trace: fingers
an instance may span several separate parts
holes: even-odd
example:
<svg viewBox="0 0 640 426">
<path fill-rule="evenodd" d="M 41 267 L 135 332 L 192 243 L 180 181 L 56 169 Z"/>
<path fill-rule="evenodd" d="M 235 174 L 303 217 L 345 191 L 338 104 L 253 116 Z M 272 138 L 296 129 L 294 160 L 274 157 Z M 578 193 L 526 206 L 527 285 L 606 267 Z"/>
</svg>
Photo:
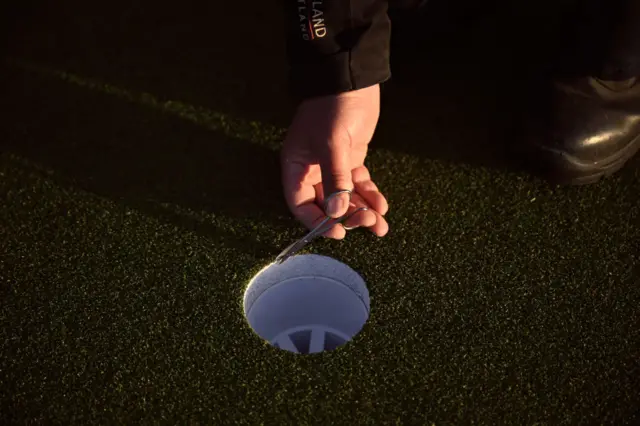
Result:
<svg viewBox="0 0 640 426">
<path fill-rule="evenodd" d="M 283 161 L 282 168 L 282 180 L 285 198 L 289 208 L 298 221 L 300 221 L 307 229 L 312 229 L 327 216 L 316 202 L 317 196 L 316 191 L 316 187 L 321 185 L 314 186 L 310 182 L 309 176 L 313 177 L 313 174 L 308 167 L 298 163 Z M 343 239 L 346 235 L 346 231 L 341 227 L 336 226 L 323 235 L 327 237 L 337 239 Z"/>
<path fill-rule="evenodd" d="M 345 221 L 344 225 L 348 228 L 366 227 L 378 237 L 383 237 L 388 233 L 389 229 L 388 223 L 382 215 L 374 209 L 361 197 L 359 193 L 355 193 L 352 198 L 353 207 L 349 210 L 354 211 L 358 208 L 363 207 L 368 207 L 370 210 L 355 213 L 354 216 Z"/>
<path fill-rule="evenodd" d="M 384 237 L 389 231 L 389 226 L 386 220 L 381 214 L 374 210 L 372 210 L 376 216 L 376 220 L 374 225 L 368 228 L 372 233 L 379 237 Z"/>
<path fill-rule="evenodd" d="M 353 194 L 351 205 L 347 214 L 353 216 L 347 217 L 349 218 L 342 223 L 347 230 L 362 227 L 370 228 L 375 225 L 377 218 L 376 214 L 370 207 L 358 194 Z M 363 207 L 368 209 L 362 211 L 356 212 L 358 209 Z"/>
<path fill-rule="evenodd" d="M 337 181 L 342 188 L 354 188 L 350 204 L 348 194 L 343 194 L 346 206 L 341 206 L 336 217 L 340 217 L 361 207 L 368 207 L 370 211 L 358 212 L 344 223 L 347 228 L 360 227 L 365 227 L 379 237 L 386 235 L 390 227 L 383 216 L 388 210 L 388 204 L 386 200 L 370 177 L 368 169 L 363 165 L 349 172 L 352 178 L 345 180 L 335 172 L 329 174 L 334 177 L 332 184 L 316 183 L 321 181 L 321 170 L 319 166 L 289 160 L 283 156 L 282 163 L 282 175 L 285 198 L 290 210 L 301 223 L 310 230 L 327 216 L 323 210 L 325 195 L 325 188 L 335 186 Z M 343 239 L 347 235 L 344 226 L 334 226 L 322 236 L 335 239 Z"/>
<path fill-rule="evenodd" d="M 383 237 L 388 233 L 389 229 L 388 223 L 384 217 L 374 209 L 372 205 L 365 200 L 360 193 L 356 191 L 352 194 L 351 204 L 347 214 L 351 214 L 360 207 L 366 207 L 370 210 L 356 213 L 344 222 L 344 226 L 349 229 L 361 227 L 366 227 L 378 237 Z M 316 193 L 317 197 L 316 202 L 321 206 L 325 198 L 321 184 L 316 184 Z M 386 208 L 386 201 L 382 195 L 380 195 L 384 201 L 382 206 Z M 343 227 L 337 226 L 332 229 L 342 228 Z"/>
<path fill-rule="evenodd" d="M 352 174 L 355 191 L 361 196 L 368 205 L 381 215 L 384 216 L 388 211 L 388 204 L 386 199 L 380 192 L 378 188 L 371 179 L 369 171 L 364 165 L 353 170 Z"/>
<path fill-rule="evenodd" d="M 388 203 L 386 199 L 380 192 L 378 188 L 372 180 L 368 170 L 365 166 L 361 166 L 353 170 L 352 174 L 355 192 L 354 199 L 360 199 L 367 206 L 371 208 L 371 212 L 375 217 L 375 222 L 371 225 L 359 225 L 368 227 L 370 231 L 379 237 L 385 236 L 389 230 L 389 224 L 383 216 L 388 212 Z M 351 226 L 349 223 L 347 226 Z"/>
<path fill-rule="evenodd" d="M 341 140 L 344 138 L 338 137 L 334 140 L 330 141 L 322 148 L 322 152 L 320 158 L 320 164 L 322 175 L 323 189 L 325 194 L 333 194 L 342 190 L 353 190 L 353 186 L 350 159 L 350 145 L 349 141 Z M 349 207 L 349 194 L 343 193 L 331 198 L 327 204 L 326 209 L 326 214 L 332 218 L 336 218 L 345 215 Z"/>
<path fill-rule="evenodd" d="M 345 214 L 348 215 L 355 214 L 343 223 L 348 228 L 369 227 L 374 225 L 376 220 L 375 214 L 371 211 L 354 213 L 358 208 L 366 207 L 368 209 L 372 208 L 357 194 L 353 192 L 349 207 Z M 324 204 L 325 197 L 324 190 L 321 184 L 316 184 L 316 202 L 319 206 Z"/>
<path fill-rule="evenodd" d="M 320 222 L 326 218 L 324 212 L 314 203 L 309 204 L 304 204 L 297 209 L 300 215 L 299 220 L 310 230 L 316 227 Z M 321 236 L 325 237 L 340 240 L 345 238 L 346 234 L 346 230 L 341 226 L 333 226 Z"/>
</svg>

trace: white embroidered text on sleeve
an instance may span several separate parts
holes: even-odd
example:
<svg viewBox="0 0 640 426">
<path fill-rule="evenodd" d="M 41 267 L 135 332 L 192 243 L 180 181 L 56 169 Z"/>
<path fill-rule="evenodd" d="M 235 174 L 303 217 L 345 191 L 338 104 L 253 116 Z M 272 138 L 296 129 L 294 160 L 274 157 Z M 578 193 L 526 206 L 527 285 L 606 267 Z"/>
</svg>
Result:
<svg viewBox="0 0 640 426">
<path fill-rule="evenodd" d="M 298 0 L 298 12 L 301 35 L 304 40 L 313 40 L 317 38 L 324 38 L 327 34 L 327 30 L 324 17 L 324 0 Z"/>
</svg>

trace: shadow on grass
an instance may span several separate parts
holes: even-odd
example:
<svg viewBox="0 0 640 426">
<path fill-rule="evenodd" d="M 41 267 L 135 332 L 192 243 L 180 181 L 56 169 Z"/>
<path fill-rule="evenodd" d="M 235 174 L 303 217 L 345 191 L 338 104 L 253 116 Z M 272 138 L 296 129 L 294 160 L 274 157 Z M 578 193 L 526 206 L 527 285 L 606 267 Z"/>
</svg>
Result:
<svg viewBox="0 0 640 426">
<path fill-rule="evenodd" d="M 239 247 L 246 253 L 257 256 L 276 253 L 280 247 L 252 238 L 259 226 L 267 225 L 278 229 L 295 226 L 287 210 L 281 193 L 277 152 L 194 125 L 171 115 L 113 97 L 69 84 L 51 77 L 5 69 L 3 105 L 8 125 L 0 144 L 3 151 L 10 152 L 51 169 L 66 182 L 178 224 L 184 229 L 194 229 L 227 245 Z M 176 206 L 188 210 L 193 214 L 182 214 L 162 205 Z"/>
<path fill-rule="evenodd" d="M 284 125 L 288 120 L 292 105 L 285 93 L 286 67 L 284 44 L 281 35 L 281 15 L 278 7 L 255 7 L 244 2 L 202 2 L 178 4 L 163 4 L 149 0 L 115 1 L 99 8 L 84 2 L 73 0 L 54 6 L 32 0 L 13 5 L 13 21 L 22 23 L 11 30 L 7 55 L 83 76 L 96 78 L 114 85 L 224 112 L 230 115 Z"/>
<path fill-rule="evenodd" d="M 504 170 L 529 169 L 524 158 L 519 158 L 518 147 L 532 129 L 526 127 L 527 118 L 551 109 L 550 96 L 553 73 L 564 72 L 580 74 L 585 72 L 584 58 L 577 53 L 572 55 L 571 50 L 584 36 L 574 27 L 576 2 L 572 0 L 512 3 L 496 1 L 478 3 L 464 0 L 450 2 L 433 0 L 418 12 L 392 11 L 393 31 L 391 53 L 393 79 L 383 86 L 383 111 L 376 141 L 378 146 L 428 158 Z"/>
<path fill-rule="evenodd" d="M 243 2 L 229 2 L 164 6 L 148 0 L 110 3 L 109 7 L 100 10 L 88 4 L 73 0 L 57 7 L 36 6 L 37 2 L 27 2 L 15 12 L 25 24 L 12 31 L 11 55 L 65 71 L 103 80 L 112 84 L 219 111 L 235 116 L 287 127 L 293 107 L 286 90 L 286 65 L 280 6 L 268 8 L 249 7 Z M 483 3 L 481 7 L 469 1 L 454 2 L 432 1 L 419 22 L 395 13 L 392 58 L 393 80 L 384 87 L 383 115 L 372 146 L 429 158 L 499 168 L 514 168 L 504 149 L 518 138 L 518 109 L 528 102 L 523 89 L 523 68 L 528 76 L 536 73 L 531 66 L 519 63 L 526 54 L 514 38 L 526 39 L 528 30 L 535 30 L 536 39 L 543 39 L 550 20 L 541 30 L 538 20 L 526 25 L 532 14 L 518 14 L 509 9 L 502 10 L 497 2 Z M 540 17 L 544 7 L 538 7 L 533 17 Z M 527 28 L 514 31 L 521 24 Z"/>
<path fill-rule="evenodd" d="M 280 8 L 250 8 L 243 2 L 165 5 L 147 0 L 113 3 L 102 9 L 74 0 L 52 8 L 32 1 L 13 6 L 12 13 L 23 25 L 11 29 L 8 55 L 119 86 L 218 111 L 233 116 L 286 127 L 293 107 L 286 93 L 286 66 Z M 547 4 L 507 7 L 495 1 L 474 6 L 467 0 L 459 2 L 430 2 L 423 15 L 395 13 L 392 53 L 393 80 L 383 86 L 383 112 L 372 147 L 429 158 L 501 169 L 522 169 L 522 163 L 508 154 L 522 136 L 521 115 L 530 106 L 549 57 L 556 51 L 558 29 L 563 26 L 562 13 L 555 13 Z M 180 197 L 185 204 L 236 217 L 252 212 L 267 216 L 271 210 L 286 215 L 280 193 L 276 153 L 205 131 L 177 120 L 82 92 L 59 83 L 55 95 L 63 108 L 52 108 L 38 137 L 30 137 L 30 145 L 16 136 L 13 148 L 80 178 L 103 190 L 120 196 L 129 191 L 161 197 Z M 89 119 L 76 118 L 90 113 L 70 98 L 95 96 L 85 101 L 97 108 Z M 250 185 L 235 176 L 251 173 Z M 25 98 L 22 115 L 33 114 Z M 15 122 L 24 119 L 15 110 Z M 45 138 L 55 137 L 55 146 Z"/>
</svg>

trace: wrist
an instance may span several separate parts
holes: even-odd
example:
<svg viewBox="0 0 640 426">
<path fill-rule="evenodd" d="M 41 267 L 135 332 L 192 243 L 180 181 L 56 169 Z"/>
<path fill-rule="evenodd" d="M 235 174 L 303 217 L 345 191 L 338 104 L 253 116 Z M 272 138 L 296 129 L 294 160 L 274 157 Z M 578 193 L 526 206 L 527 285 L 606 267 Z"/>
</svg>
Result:
<svg viewBox="0 0 640 426">
<path fill-rule="evenodd" d="M 314 106 L 319 106 L 328 107 L 340 105 L 346 102 L 351 102 L 355 100 L 365 100 L 368 102 L 379 102 L 380 94 L 380 85 L 377 83 L 367 87 L 320 96 L 315 96 L 302 100 L 299 104 L 298 109 L 303 109 Z"/>
</svg>

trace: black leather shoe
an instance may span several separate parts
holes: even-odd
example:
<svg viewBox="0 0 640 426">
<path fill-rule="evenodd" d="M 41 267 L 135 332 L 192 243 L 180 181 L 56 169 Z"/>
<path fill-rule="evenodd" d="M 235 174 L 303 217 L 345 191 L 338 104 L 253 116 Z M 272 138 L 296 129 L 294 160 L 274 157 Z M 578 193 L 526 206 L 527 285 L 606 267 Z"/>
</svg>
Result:
<svg viewBox="0 0 640 426">
<path fill-rule="evenodd" d="M 525 149 L 528 164 L 546 178 L 556 183 L 565 184 L 585 184 L 592 183 L 619 170 L 640 148 L 640 78 L 635 78 L 624 81 L 605 81 L 591 77 L 573 79 L 566 81 L 555 81 L 550 98 L 551 104 L 546 104 L 549 114 L 546 119 L 531 120 Z"/>
</svg>

